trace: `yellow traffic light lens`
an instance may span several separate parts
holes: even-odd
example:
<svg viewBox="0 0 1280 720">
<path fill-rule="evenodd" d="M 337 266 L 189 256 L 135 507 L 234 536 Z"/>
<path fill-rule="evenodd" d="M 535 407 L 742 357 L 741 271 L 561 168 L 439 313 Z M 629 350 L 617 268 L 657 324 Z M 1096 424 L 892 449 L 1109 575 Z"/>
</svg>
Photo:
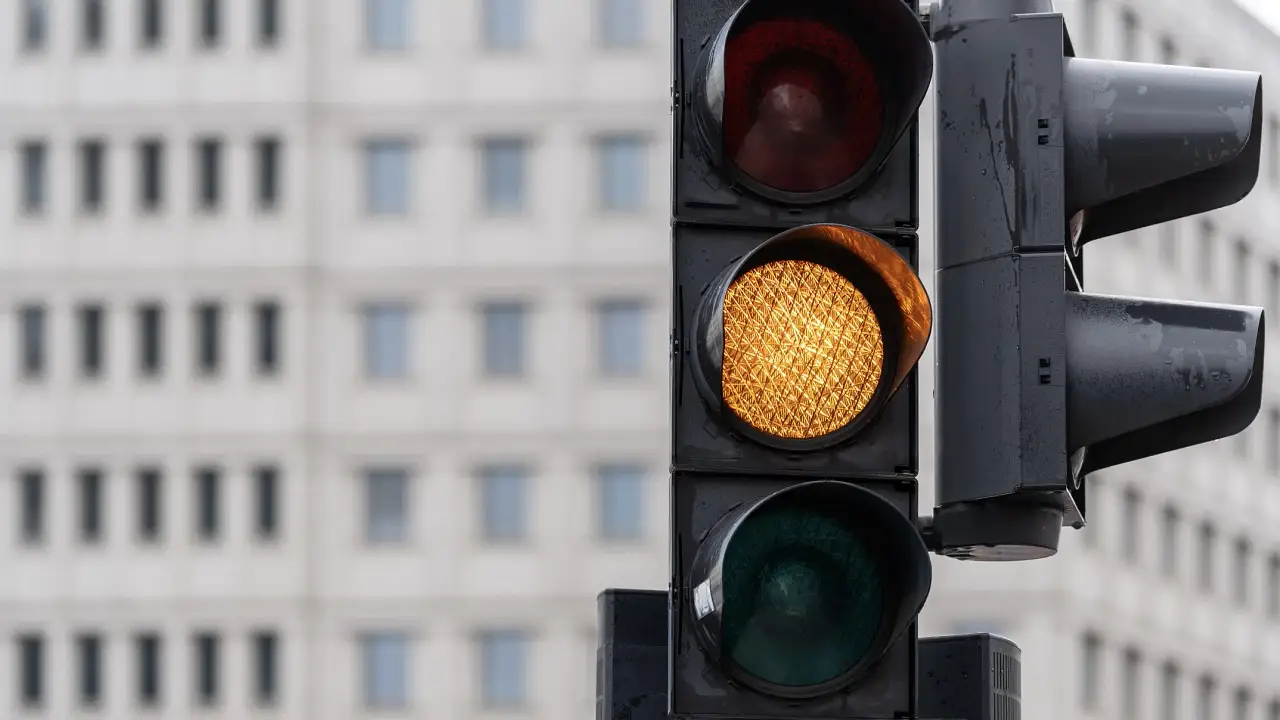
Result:
<svg viewBox="0 0 1280 720">
<path fill-rule="evenodd" d="M 844 275 L 810 261 L 783 260 L 766 263 L 745 273 L 730 284 L 723 302 L 723 339 L 722 396 L 727 406 L 750 426 L 764 433 L 787 439 L 807 439 L 825 436 L 850 424 L 867 407 L 881 381 L 884 359 L 882 329 L 866 297 Z"/>
</svg>

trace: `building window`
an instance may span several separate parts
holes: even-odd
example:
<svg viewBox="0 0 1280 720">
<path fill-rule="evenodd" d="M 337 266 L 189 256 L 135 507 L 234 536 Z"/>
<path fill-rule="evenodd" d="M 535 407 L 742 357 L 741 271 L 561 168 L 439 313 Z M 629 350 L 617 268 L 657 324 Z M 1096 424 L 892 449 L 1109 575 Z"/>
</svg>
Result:
<svg viewBox="0 0 1280 720">
<path fill-rule="evenodd" d="M 135 641 L 138 703 L 145 708 L 154 707 L 159 703 L 161 692 L 161 639 L 157 634 L 146 633 L 136 636 Z"/>
<path fill-rule="evenodd" d="M 1269 408 L 1268 417 L 1268 435 L 1269 441 L 1266 445 L 1267 449 L 1267 464 L 1269 472 L 1273 474 L 1280 473 L 1280 408 Z"/>
<path fill-rule="evenodd" d="M 163 364 L 163 342 L 164 338 L 163 321 L 163 307 L 157 302 L 148 302 L 137 307 L 138 355 L 140 373 L 146 377 L 155 377 L 161 372 Z"/>
<path fill-rule="evenodd" d="M 1180 518 L 1178 510 L 1171 505 L 1165 507 L 1162 513 L 1161 540 L 1161 572 L 1165 577 L 1172 578 L 1177 577 L 1178 553 L 1179 544 L 1178 539 L 1180 527 Z"/>
<path fill-rule="evenodd" d="M 1276 699 L 1271 702 L 1269 707 L 1267 720 L 1280 720 L 1280 699 Z"/>
<path fill-rule="evenodd" d="M 44 637 L 36 634 L 22 634 L 17 637 L 18 651 L 17 663 L 19 672 L 19 685 L 18 690 L 21 706 L 27 709 L 36 709 L 43 706 L 45 698 L 45 656 Z"/>
<path fill-rule="evenodd" d="M 47 335 L 46 310 L 43 305 L 33 304 L 23 304 L 18 308 L 19 326 L 18 346 L 21 348 L 20 363 L 22 377 L 27 380 L 35 380 L 41 378 L 45 373 L 47 362 Z"/>
<path fill-rule="evenodd" d="M 82 376 L 89 379 L 99 378 L 103 373 L 105 361 L 105 310 L 101 305 L 87 304 L 77 307 L 80 342 L 80 364 Z"/>
<path fill-rule="evenodd" d="M 261 706 L 270 706 L 276 704 L 279 694 L 279 681 L 278 662 L 280 641 L 277 633 L 268 631 L 254 633 L 252 642 L 253 652 L 253 696 L 255 703 Z"/>
<path fill-rule="evenodd" d="M 1198 683 L 1197 702 L 1197 715 L 1196 720 L 1214 720 L 1214 706 L 1216 703 L 1216 681 L 1211 676 L 1205 675 L 1200 678 Z"/>
<path fill-rule="evenodd" d="M 1235 693 L 1234 700 L 1234 712 L 1233 716 L 1234 720 L 1252 720 L 1252 712 L 1253 697 L 1251 692 L 1246 687 L 1238 687 Z"/>
<path fill-rule="evenodd" d="M 400 544 L 409 540 L 409 471 L 405 468 L 384 467 L 366 470 L 364 474 L 365 494 L 365 539 L 372 544 Z"/>
<path fill-rule="evenodd" d="M 409 307 L 402 303 L 370 303 L 362 309 L 364 332 L 364 361 L 366 377 L 375 380 L 403 379 L 409 375 Z"/>
<path fill-rule="evenodd" d="M 196 142 L 197 169 L 197 204 L 200 209 L 207 211 L 217 210 L 221 202 L 221 184 L 223 145 L 221 140 L 213 138 L 204 138 Z"/>
<path fill-rule="evenodd" d="M 647 142 L 643 136 L 627 134 L 603 137 L 598 140 L 596 148 L 599 166 L 600 205 L 604 210 L 612 212 L 636 212 L 645 205 L 646 197 L 645 189 L 647 180 L 646 163 Z"/>
<path fill-rule="evenodd" d="M 1161 700 L 1161 712 L 1159 716 L 1162 720 L 1178 720 L 1180 704 L 1179 697 L 1180 670 L 1174 661 L 1167 661 L 1162 665 L 1160 694 Z"/>
<path fill-rule="evenodd" d="M 140 44 L 143 49 L 155 49 L 161 46 L 164 29 L 164 10 L 165 0 L 141 0 L 140 33 Z"/>
<path fill-rule="evenodd" d="M 1136 718 L 1140 717 L 1139 709 L 1140 703 L 1139 693 L 1141 685 L 1141 668 L 1142 658 L 1140 652 L 1134 648 L 1129 648 L 1124 651 L 1123 670 L 1123 677 L 1121 685 L 1122 693 L 1122 718 Z"/>
<path fill-rule="evenodd" d="M 1214 274 L 1215 226 L 1210 221 L 1202 221 L 1201 226 L 1199 268 L 1201 280 L 1206 286 L 1212 286 Z"/>
<path fill-rule="evenodd" d="M 198 20 L 199 24 L 198 33 L 199 45 L 207 49 L 215 48 L 219 43 L 221 38 L 221 0 L 201 0 Z"/>
<path fill-rule="evenodd" d="M 1234 289 L 1237 300 L 1243 303 L 1248 301 L 1250 296 L 1250 285 L 1251 251 L 1248 242 L 1242 238 L 1236 241 L 1234 262 L 1235 261 L 1234 273 L 1235 277 Z"/>
<path fill-rule="evenodd" d="M 220 334 L 222 317 L 221 306 L 212 302 L 200 302 L 195 306 L 196 346 L 196 369 L 198 374 L 208 376 L 216 374 L 219 369 L 221 354 Z"/>
<path fill-rule="evenodd" d="M 77 636 L 75 645 L 77 649 L 79 677 L 78 695 L 81 706 L 88 708 L 96 708 L 102 701 L 102 654 L 103 641 L 101 635 L 95 634 L 82 634 Z"/>
<path fill-rule="evenodd" d="M 81 541 L 88 544 L 101 542 L 103 535 L 103 491 L 104 479 L 103 472 L 98 468 L 81 469 L 78 474 L 79 498 L 79 533 Z"/>
<path fill-rule="evenodd" d="M 1234 545 L 1234 554 L 1235 560 L 1233 590 L 1233 598 L 1236 604 L 1241 607 L 1247 607 L 1250 589 L 1249 584 L 1250 567 L 1252 556 L 1252 550 L 1251 545 L 1247 538 L 1242 537 L 1237 539 Z"/>
<path fill-rule="evenodd" d="M 598 363 L 603 376 L 614 378 L 633 378 L 641 375 L 644 365 L 644 342 L 646 311 L 645 303 L 639 300 L 609 300 L 600 303 L 597 308 L 599 345 L 598 350 Z"/>
<path fill-rule="evenodd" d="M 255 326 L 254 340 L 255 344 L 254 363 L 258 374 L 262 376 L 272 376 L 278 373 L 281 363 L 281 313 L 280 304 L 272 299 L 255 303 L 253 315 Z"/>
<path fill-rule="evenodd" d="M 378 139 L 365 142 L 366 186 L 366 210 L 372 216 L 393 216 L 404 215 L 408 212 L 410 176 L 411 146 L 408 140 L 401 139 Z"/>
<path fill-rule="evenodd" d="M 148 467 L 139 469 L 135 477 L 137 506 L 137 529 L 139 539 L 145 543 L 157 543 L 162 533 L 162 475 L 158 468 Z"/>
<path fill-rule="evenodd" d="M 525 191 L 526 160 L 528 140 L 516 137 L 495 137 L 482 140 L 481 144 L 484 208 L 486 212 L 499 215 L 519 214 L 524 211 L 526 202 Z"/>
<path fill-rule="evenodd" d="M 217 468 L 208 467 L 197 470 L 195 475 L 196 487 L 196 529 L 197 539 L 204 542 L 211 542 L 217 539 L 220 533 L 221 517 L 221 473 Z"/>
<path fill-rule="evenodd" d="M 263 465 L 255 468 L 253 474 L 255 504 L 254 509 L 254 531 L 259 540 L 272 540 L 277 538 L 279 534 L 280 483 L 278 466 L 270 465 Z"/>
<path fill-rule="evenodd" d="M 106 150 L 105 142 L 99 139 L 81 141 L 79 146 L 81 185 L 80 208 L 87 213 L 96 213 L 103 209 L 105 198 L 104 190 Z"/>
<path fill-rule="evenodd" d="M 1198 571 L 1198 585 L 1201 591 L 1208 593 L 1212 592 L 1214 582 L 1213 561 L 1215 549 L 1216 532 L 1212 524 L 1206 522 L 1201 524 L 1199 532 L 1200 541 Z"/>
<path fill-rule="evenodd" d="M 44 542 L 46 531 L 45 473 L 37 469 L 25 469 L 18 472 L 18 498 L 20 542 L 25 545 L 34 545 Z"/>
<path fill-rule="evenodd" d="M 148 139 L 140 142 L 138 146 L 139 157 L 140 201 L 141 207 L 144 212 L 156 212 L 161 209 L 163 202 L 164 147 L 161 141 L 156 139 Z"/>
<path fill-rule="evenodd" d="M 21 47 L 24 53 L 33 53 L 43 50 L 47 45 L 49 24 L 48 11 L 48 0 L 23 0 L 21 30 Z"/>
<path fill-rule="evenodd" d="M 46 210 L 47 203 L 48 169 L 48 151 L 45 141 L 23 141 L 18 148 L 21 158 L 21 177 L 20 181 L 21 193 L 20 203 L 22 211 L 29 215 L 40 215 Z"/>
<path fill-rule="evenodd" d="M 644 32 L 644 5 L 642 0 L 599 0 L 598 4 L 600 11 L 600 37 L 605 48 L 614 49 L 636 48 L 642 44 Z"/>
<path fill-rule="evenodd" d="M 612 541 L 633 541 L 643 537 L 644 503 L 646 471 L 643 466 L 632 464 L 606 464 L 597 468 L 596 476 L 598 499 L 598 533 L 601 538 Z"/>
<path fill-rule="evenodd" d="M 482 0 L 482 4 L 484 44 L 487 49 L 495 51 L 511 51 L 523 49 L 526 41 L 525 22 L 526 0 Z"/>
<path fill-rule="evenodd" d="M 1087 710 L 1097 710 L 1100 702 L 1101 658 L 1102 640 L 1094 633 L 1087 633 L 1083 636 L 1082 647 L 1081 678 L 1081 704 Z"/>
<path fill-rule="evenodd" d="M 408 637 L 406 633 L 385 631 L 366 634 L 362 639 L 364 700 L 367 708 L 385 710 L 406 708 L 408 701 Z"/>
<path fill-rule="evenodd" d="M 1138 45 L 1139 41 L 1138 24 L 1137 16 L 1130 10 L 1125 9 L 1122 13 L 1122 51 L 1124 60 L 1133 61 L 1138 60 L 1140 54 Z"/>
<path fill-rule="evenodd" d="M 1141 533 L 1141 498 L 1138 492 L 1132 488 L 1126 488 L 1123 495 L 1123 516 L 1121 553 L 1125 561 L 1131 564 L 1138 564 L 1140 553 L 1139 540 Z"/>
<path fill-rule="evenodd" d="M 1178 64 L 1178 53 L 1177 48 L 1173 40 L 1167 37 L 1162 39 L 1160 46 L 1160 60 L 1161 64 L 1170 65 L 1174 65 Z"/>
<path fill-rule="evenodd" d="M 527 701 L 527 660 L 529 640 L 527 632 L 520 630 L 496 630 L 482 632 L 480 636 L 481 658 L 481 680 L 482 705 L 487 709 L 512 709 L 524 707 Z"/>
<path fill-rule="evenodd" d="M 269 48 L 277 46 L 280 38 L 282 21 L 280 0 L 259 0 L 258 4 L 257 27 L 257 38 L 260 47 Z"/>
<path fill-rule="evenodd" d="M 1280 182 L 1280 145 L 1276 145 L 1280 142 L 1280 118 L 1273 116 L 1269 118 L 1268 128 L 1269 130 L 1269 145 L 1271 149 L 1267 159 L 1269 176 L 1273 182 Z"/>
<path fill-rule="evenodd" d="M 1280 552 L 1271 554 L 1268 560 L 1267 581 L 1267 599 L 1266 604 L 1268 616 L 1273 619 L 1280 618 Z"/>
<path fill-rule="evenodd" d="M 513 378 L 522 376 L 525 371 L 525 329 L 527 314 L 526 304 L 519 302 L 494 302 L 485 304 L 482 309 L 483 335 L 483 369 L 486 376 L 498 378 Z"/>
<path fill-rule="evenodd" d="M 254 142 L 256 163 L 256 198 L 260 210 L 265 211 L 275 210 L 279 205 L 282 185 L 281 172 L 282 141 L 277 137 L 258 137 Z"/>
<path fill-rule="evenodd" d="M 496 465 L 482 468 L 479 473 L 482 511 L 481 523 L 483 539 L 490 542 L 503 543 L 512 543 L 524 540 L 528 537 L 528 471 L 525 467 L 516 465 Z"/>
<path fill-rule="evenodd" d="M 1268 263 L 1268 276 L 1267 299 L 1266 307 L 1280 307 L 1280 262 L 1273 260 Z M 1280 152 L 1279 147 L 1276 152 Z"/>
<path fill-rule="evenodd" d="M 365 0 L 365 38 L 367 47 L 371 50 L 386 52 L 404 51 L 408 45 L 409 15 L 408 0 Z"/>
<path fill-rule="evenodd" d="M 194 637 L 195 695 L 196 703 L 201 706 L 209 707 L 217 704 L 219 692 L 220 638 L 212 633 L 200 633 Z"/>
<path fill-rule="evenodd" d="M 1178 234 L 1179 222 L 1172 221 L 1158 225 L 1159 253 L 1161 258 L 1165 265 L 1171 268 L 1176 268 L 1178 261 Z"/>
<path fill-rule="evenodd" d="M 81 0 L 81 47 L 88 52 L 97 51 L 103 48 L 105 36 L 105 24 L 106 20 L 104 14 L 103 0 Z"/>
</svg>

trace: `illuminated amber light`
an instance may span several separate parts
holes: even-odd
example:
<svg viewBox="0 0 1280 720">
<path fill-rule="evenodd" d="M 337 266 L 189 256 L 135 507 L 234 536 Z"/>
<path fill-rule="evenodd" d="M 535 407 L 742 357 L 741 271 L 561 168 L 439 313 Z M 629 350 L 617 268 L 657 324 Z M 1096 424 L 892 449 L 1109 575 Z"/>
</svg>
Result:
<svg viewBox="0 0 1280 720">
<path fill-rule="evenodd" d="M 722 392 L 725 403 L 743 420 L 757 430 L 782 438 L 803 439 L 822 437 L 851 423 L 866 407 L 879 384 L 883 370 L 884 350 L 881 328 L 865 296 L 848 279 L 830 269 L 808 261 L 781 260 L 752 269 L 734 281 L 727 290 L 723 306 L 723 347 Z"/>
</svg>

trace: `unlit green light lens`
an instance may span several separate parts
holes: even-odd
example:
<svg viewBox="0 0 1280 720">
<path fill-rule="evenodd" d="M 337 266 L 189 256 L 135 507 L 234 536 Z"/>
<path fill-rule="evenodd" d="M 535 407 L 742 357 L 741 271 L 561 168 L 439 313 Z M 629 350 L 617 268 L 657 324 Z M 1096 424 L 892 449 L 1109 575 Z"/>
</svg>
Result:
<svg viewBox="0 0 1280 720">
<path fill-rule="evenodd" d="M 819 508 L 784 504 L 763 508 L 747 518 L 734 534 L 726 551 L 723 567 L 724 608 L 722 626 L 723 650 L 741 669 L 766 682 L 789 687 L 807 687 L 831 681 L 852 669 L 867 654 L 878 632 L 883 612 L 883 586 L 871 553 L 849 520 Z"/>
</svg>

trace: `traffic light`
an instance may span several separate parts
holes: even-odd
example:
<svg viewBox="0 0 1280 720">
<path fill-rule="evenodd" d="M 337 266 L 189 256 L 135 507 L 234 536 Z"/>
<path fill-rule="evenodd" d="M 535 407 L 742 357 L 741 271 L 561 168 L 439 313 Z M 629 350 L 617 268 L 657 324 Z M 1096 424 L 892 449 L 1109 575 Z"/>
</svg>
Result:
<svg viewBox="0 0 1280 720">
<path fill-rule="evenodd" d="M 1081 248 L 1086 242 L 1228 206 L 1247 196 L 1258 176 L 1261 137 L 1261 79 L 1258 73 L 1076 58 L 1063 19 L 1047 0 L 948 0 L 930 14 L 937 55 L 937 297 L 939 306 L 937 403 L 938 479 L 934 529 L 944 555 L 985 560 L 1031 559 L 1055 553 L 1061 526 L 1085 523 L 1085 476 L 1093 471 L 1228 436 L 1247 428 L 1260 408 L 1264 336 L 1261 308 L 1105 296 L 1083 293 Z"/>
<path fill-rule="evenodd" d="M 870 0 L 848 5 L 823 0 L 675 0 L 672 377 L 672 561 L 669 708 L 674 717 L 833 718 L 912 717 L 916 706 L 916 617 L 930 588 L 930 560 L 916 523 L 917 395 L 913 372 L 933 327 L 931 305 L 917 274 L 918 172 L 916 114 L 932 75 L 932 51 L 914 2 Z"/>
</svg>

